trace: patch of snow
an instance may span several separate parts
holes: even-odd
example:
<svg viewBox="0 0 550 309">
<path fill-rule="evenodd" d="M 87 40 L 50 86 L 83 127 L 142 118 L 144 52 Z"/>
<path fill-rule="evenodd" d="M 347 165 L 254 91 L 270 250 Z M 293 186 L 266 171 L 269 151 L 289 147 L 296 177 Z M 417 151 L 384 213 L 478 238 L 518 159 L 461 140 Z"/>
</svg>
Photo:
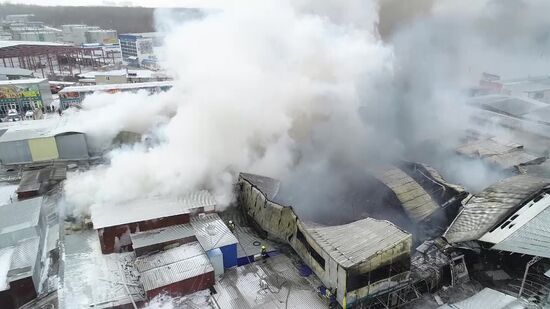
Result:
<svg viewBox="0 0 550 309">
<path fill-rule="evenodd" d="M 12 203 L 12 202 L 18 200 L 15 196 L 15 192 L 18 187 L 18 185 L 7 185 L 5 186 L 0 186 L 0 205 L 4 205 Z"/>
<path fill-rule="evenodd" d="M 8 248 L 2 249 L 0 252 L 0 291 L 5 291 L 8 287 L 8 280 L 7 276 L 11 265 L 12 257 L 14 250 L 13 246 Z"/>
</svg>

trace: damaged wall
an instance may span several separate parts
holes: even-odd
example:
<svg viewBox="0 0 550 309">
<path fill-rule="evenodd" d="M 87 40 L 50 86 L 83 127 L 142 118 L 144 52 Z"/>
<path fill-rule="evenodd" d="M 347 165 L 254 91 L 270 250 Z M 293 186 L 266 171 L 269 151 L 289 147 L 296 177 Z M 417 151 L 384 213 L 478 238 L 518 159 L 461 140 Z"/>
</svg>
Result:
<svg viewBox="0 0 550 309">
<path fill-rule="evenodd" d="M 237 187 L 239 191 L 238 202 L 247 217 L 259 228 L 266 232 L 267 236 L 290 244 L 302 259 L 315 273 L 321 280 L 325 286 L 336 292 L 336 298 L 340 304 L 349 304 L 381 292 L 391 287 L 408 280 L 410 265 L 410 251 L 412 244 L 411 236 L 377 253 L 367 260 L 363 261 L 351 269 L 343 267 L 326 252 L 314 239 L 308 230 L 308 226 L 298 218 L 291 207 L 283 206 L 268 200 L 264 194 L 246 179 L 240 176 Z M 370 273 L 389 265 L 398 260 L 406 260 L 405 267 L 400 269 L 400 273 L 389 278 L 389 271 L 374 282 L 370 282 Z M 352 287 L 350 278 L 360 276 L 364 279 L 357 288 Z"/>
</svg>

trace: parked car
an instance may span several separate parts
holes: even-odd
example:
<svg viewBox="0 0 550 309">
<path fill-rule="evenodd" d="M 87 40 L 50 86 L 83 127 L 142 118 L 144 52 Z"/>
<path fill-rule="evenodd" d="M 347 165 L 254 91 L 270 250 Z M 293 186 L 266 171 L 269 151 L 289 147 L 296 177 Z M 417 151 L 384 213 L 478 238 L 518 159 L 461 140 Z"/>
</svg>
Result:
<svg viewBox="0 0 550 309">
<path fill-rule="evenodd" d="M 21 119 L 21 117 L 17 111 L 18 110 L 13 109 L 9 109 L 7 114 L 6 121 L 20 121 Z"/>
</svg>

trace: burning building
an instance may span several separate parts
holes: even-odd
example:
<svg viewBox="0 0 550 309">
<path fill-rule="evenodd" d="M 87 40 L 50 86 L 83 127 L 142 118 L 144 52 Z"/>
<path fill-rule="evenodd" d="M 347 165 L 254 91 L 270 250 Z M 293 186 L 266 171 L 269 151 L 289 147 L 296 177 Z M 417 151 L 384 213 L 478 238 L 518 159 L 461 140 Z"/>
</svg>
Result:
<svg viewBox="0 0 550 309">
<path fill-rule="evenodd" d="M 239 181 L 240 190 L 239 203 L 246 215 L 255 226 L 271 237 L 287 242 L 316 274 L 327 287 L 332 290 L 340 304 L 350 304 L 373 298 L 382 294 L 406 288 L 409 283 L 410 254 L 412 242 L 411 234 L 407 233 L 388 221 L 366 218 L 346 224 L 333 226 L 322 226 L 304 221 L 297 216 L 292 207 L 282 205 L 272 201 L 277 194 L 279 184 L 276 180 L 265 177 L 247 174 L 241 174 Z M 393 294 L 391 301 L 399 302 L 397 294 Z"/>
</svg>

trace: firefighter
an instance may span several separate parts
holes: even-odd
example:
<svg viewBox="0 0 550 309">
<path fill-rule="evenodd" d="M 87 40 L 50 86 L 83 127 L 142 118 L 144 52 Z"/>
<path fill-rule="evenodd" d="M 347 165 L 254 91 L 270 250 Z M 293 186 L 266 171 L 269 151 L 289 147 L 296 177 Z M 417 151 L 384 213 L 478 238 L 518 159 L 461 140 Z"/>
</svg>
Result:
<svg viewBox="0 0 550 309">
<path fill-rule="evenodd" d="M 267 254 L 267 250 L 265 245 L 262 245 L 261 248 L 261 256 L 265 263 L 265 259 L 266 260 L 268 256 Z"/>
<path fill-rule="evenodd" d="M 229 220 L 228 225 L 229 230 L 233 233 L 234 233 L 235 229 L 235 225 L 232 220 Z"/>
</svg>

